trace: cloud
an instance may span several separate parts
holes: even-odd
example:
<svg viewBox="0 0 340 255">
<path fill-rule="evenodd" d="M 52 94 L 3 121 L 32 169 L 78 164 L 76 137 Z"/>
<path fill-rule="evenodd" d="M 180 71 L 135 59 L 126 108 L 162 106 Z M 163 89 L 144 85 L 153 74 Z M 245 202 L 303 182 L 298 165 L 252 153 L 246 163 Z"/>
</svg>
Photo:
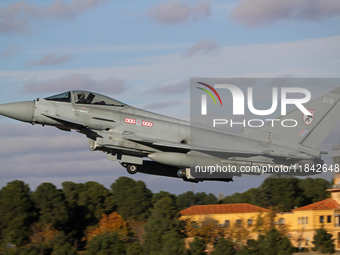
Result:
<svg viewBox="0 0 340 255">
<path fill-rule="evenodd" d="M 202 41 L 197 43 L 196 43 L 187 49 L 182 55 L 184 57 L 191 57 L 197 55 L 217 55 L 220 51 L 220 47 L 218 43 L 217 42 L 209 41 Z"/>
<path fill-rule="evenodd" d="M 41 59 L 34 61 L 28 63 L 29 66 L 41 66 L 52 65 L 56 65 L 68 62 L 71 58 L 72 55 L 71 54 L 67 54 L 59 56 L 58 56 L 55 54 L 50 54 L 43 56 Z"/>
<path fill-rule="evenodd" d="M 126 90 L 125 80 L 113 78 L 109 78 L 104 80 L 95 80 L 89 77 L 89 75 L 83 74 L 75 74 L 65 77 L 50 81 L 43 82 L 39 81 L 31 80 L 23 85 L 23 89 L 25 93 L 46 92 L 59 92 L 71 90 L 89 90 L 101 92 L 119 94 Z"/>
<path fill-rule="evenodd" d="M 18 155 L 25 155 L 37 154 L 42 156 L 47 150 L 52 153 L 63 153 L 67 154 L 72 151 L 75 151 L 87 144 L 81 138 L 81 136 L 74 136 L 72 142 L 70 142 L 70 133 L 64 133 L 60 132 L 56 129 L 52 129 L 48 128 L 42 130 L 40 125 L 33 128 L 30 126 L 23 125 L 3 124 L 1 125 L 3 132 L 0 136 L 2 143 L 7 146 L 0 148 L 0 154 L 6 157 L 18 157 Z M 71 155 L 68 155 L 66 159 L 71 160 Z M 43 150 L 41 147 L 43 143 Z M 22 142 L 24 139 L 24 143 Z"/>
<path fill-rule="evenodd" d="M 231 45 L 221 46 L 221 51 L 217 56 L 201 55 L 194 57 L 183 58 L 179 52 L 171 52 L 167 54 L 152 56 L 144 56 L 131 59 L 127 59 L 130 64 L 109 67 L 60 70 L 0 70 L 0 78 L 3 83 L 16 82 L 24 83 L 35 82 L 40 84 L 65 78 L 76 74 L 80 75 L 89 76 L 93 79 L 98 80 L 105 80 L 117 77 L 128 80 L 130 86 L 139 86 L 135 91 L 139 91 L 142 89 L 141 84 L 148 88 L 150 84 L 156 81 L 183 80 L 189 77 L 228 77 L 283 77 L 289 74 L 290 77 L 338 77 L 340 56 L 337 52 L 339 52 L 340 36 L 333 36 L 320 38 L 278 43 L 248 44 L 250 45 Z M 71 83 L 69 87 L 74 87 Z"/>
<path fill-rule="evenodd" d="M 39 125 L 34 126 L 17 123 L 19 124 L 0 124 L 1 130 L 3 131 L 0 135 L 0 142 L 4 147 L 0 147 L 0 160 L 1 164 L 0 173 L 1 178 L 0 185 L 4 185 L 4 182 L 14 179 L 40 179 L 40 183 L 35 181 L 35 183 L 40 184 L 48 179 L 52 181 L 56 179 L 61 179 L 60 183 L 67 180 L 87 177 L 87 180 L 91 180 L 90 176 L 107 176 L 111 174 L 111 179 L 115 174 L 112 170 L 112 162 L 106 160 L 104 153 L 92 152 L 88 149 L 87 137 L 74 132 L 63 132 L 55 128 L 49 127 L 43 127 Z M 124 169 L 120 169 L 124 172 Z"/>
<path fill-rule="evenodd" d="M 340 16 L 340 2 L 337 0 L 278 0 L 274 1 L 270 0 L 242 0 L 231 13 L 230 18 L 235 21 L 250 27 L 255 27 L 272 24 L 271 23 L 281 20 L 290 19 L 298 20 L 317 21 L 334 17 Z"/>
<path fill-rule="evenodd" d="M 205 19 L 210 15 L 211 10 L 211 3 L 208 1 L 199 1 L 197 6 L 191 5 L 189 1 L 181 0 L 171 0 L 164 3 L 160 3 L 149 11 L 149 15 L 159 23 L 165 25 L 169 25 L 186 22 L 188 21 L 195 22 Z"/>
<path fill-rule="evenodd" d="M 18 52 L 20 48 L 18 47 L 20 46 L 14 45 L 12 46 L 11 46 L 4 51 L 2 53 L 0 56 L 2 58 L 9 58 L 13 56 L 14 54 Z"/>
<path fill-rule="evenodd" d="M 30 32 L 30 21 L 33 20 L 51 19 L 63 21 L 68 21 L 73 19 L 84 12 L 108 0 L 73 0 L 69 2 L 63 2 L 60 0 L 54 0 L 50 5 L 42 6 L 34 4 L 28 3 L 25 1 L 19 1 L 12 3 L 0 8 L 0 33 L 17 33 L 22 34 Z"/>
<path fill-rule="evenodd" d="M 163 85 L 165 86 L 158 87 L 151 89 L 146 92 L 147 94 L 152 93 L 158 95 L 178 94 L 182 94 L 188 92 L 189 92 L 189 88 L 190 84 L 189 80 L 184 80 L 173 84 Z"/>
</svg>

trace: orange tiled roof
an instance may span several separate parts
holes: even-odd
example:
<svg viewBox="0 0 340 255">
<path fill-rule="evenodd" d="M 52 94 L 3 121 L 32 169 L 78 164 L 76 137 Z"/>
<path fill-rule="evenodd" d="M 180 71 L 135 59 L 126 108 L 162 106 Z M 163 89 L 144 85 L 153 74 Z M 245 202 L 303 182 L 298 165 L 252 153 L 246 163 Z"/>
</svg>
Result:
<svg viewBox="0 0 340 255">
<path fill-rule="evenodd" d="M 298 208 L 291 210 L 294 211 L 313 210 L 325 210 L 340 209 L 340 204 L 337 203 L 334 199 L 330 198 L 324 200 L 311 204 Z"/>
<path fill-rule="evenodd" d="M 264 208 L 253 205 L 246 203 L 242 203 L 238 204 L 228 204 L 206 205 L 200 205 L 192 206 L 181 211 L 180 210 L 181 215 L 194 215 L 213 214 L 218 214 L 239 213 L 261 212 L 269 211 L 270 210 Z"/>
</svg>

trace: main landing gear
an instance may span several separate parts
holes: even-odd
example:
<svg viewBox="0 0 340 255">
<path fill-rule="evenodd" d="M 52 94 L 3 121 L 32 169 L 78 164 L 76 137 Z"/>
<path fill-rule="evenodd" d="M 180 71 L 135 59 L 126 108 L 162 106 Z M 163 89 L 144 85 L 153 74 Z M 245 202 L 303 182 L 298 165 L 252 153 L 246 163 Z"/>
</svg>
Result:
<svg viewBox="0 0 340 255">
<path fill-rule="evenodd" d="M 138 166 L 134 164 L 122 163 L 121 164 L 122 166 L 126 168 L 128 173 L 131 174 L 136 174 L 138 171 Z"/>
</svg>

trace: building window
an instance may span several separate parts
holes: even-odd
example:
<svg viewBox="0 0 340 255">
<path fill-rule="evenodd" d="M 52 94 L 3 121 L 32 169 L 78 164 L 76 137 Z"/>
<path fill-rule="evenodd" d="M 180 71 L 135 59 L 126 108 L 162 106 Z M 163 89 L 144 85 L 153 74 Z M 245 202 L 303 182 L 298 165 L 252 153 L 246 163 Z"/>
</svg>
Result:
<svg viewBox="0 0 340 255">
<path fill-rule="evenodd" d="M 305 246 L 308 246 L 309 244 L 309 238 L 306 238 L 305 241 Z"/>
<path fill-rule="evenodd" d="M 231 226 L 230 225 L 230 220 L 225 220 L 224 226 L 227 227 Z"/>
<path fill-rule="evenodd" d="M 253 222 L 253 220 L 252 219 L 248 219 L 247 224 L 248 226 L 252 226 Z"/>
<path fill-rule="evenodd" d="M 298 217 L 298 224 L 301 224 L 301 217 Z"/>
<path fill-rule="evenodd" d="M 319 223 L 324 223 L 324 216 L 320 216 Z"/>
<path fill-rule="evenodd" d="M 300 224 L 308 224 L 308 217 L 300 217 Z"/>
<path fill-rule="evenodd" d="M 279 218 L 279 224 L 281 225 L 285 224 L 285 219 L 283 218 Z"/>
<path fill-rule="evenodd" d="M 331 215 L 328 215 L 327 218 L 327 223 L 331 223 L 332 222 Z"/>
<path fill-rule="evenodd" d="M 239 226 L 241 226 L 242 222 L 242 220 L 241 219 L 237 219 L 236 221 L 236 225 Z"/>
</svg>

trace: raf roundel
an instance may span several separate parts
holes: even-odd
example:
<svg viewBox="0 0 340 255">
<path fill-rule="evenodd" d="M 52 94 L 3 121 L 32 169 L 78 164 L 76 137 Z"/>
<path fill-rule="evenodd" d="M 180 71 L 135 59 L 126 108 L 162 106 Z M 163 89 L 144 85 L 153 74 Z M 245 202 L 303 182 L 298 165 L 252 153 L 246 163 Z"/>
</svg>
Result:
<svg viewBox="0 0 340 255">
<path fill-rule="evenodd" d="M 142 121 L 139 119 L 136 120 L 136 125 L 139 126 L 143 125 L 142 124 Z"/>
</svg>

